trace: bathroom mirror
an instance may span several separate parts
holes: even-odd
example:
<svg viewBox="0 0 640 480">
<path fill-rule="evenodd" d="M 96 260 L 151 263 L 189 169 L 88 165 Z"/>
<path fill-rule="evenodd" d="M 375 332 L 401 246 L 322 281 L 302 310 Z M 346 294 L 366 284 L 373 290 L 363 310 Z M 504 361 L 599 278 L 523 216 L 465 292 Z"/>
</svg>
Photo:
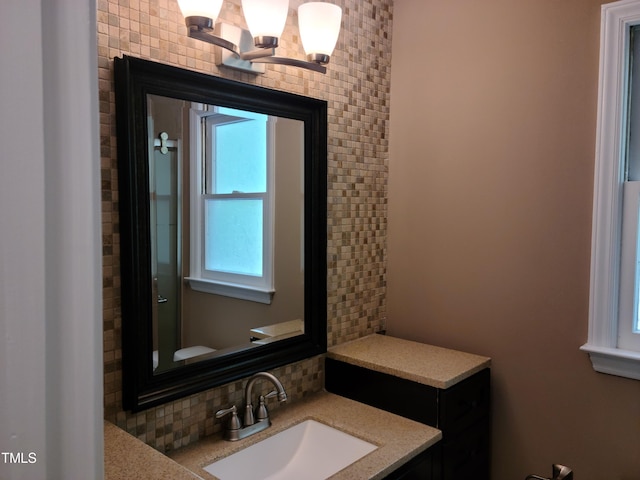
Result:
<svg viewBox="0 0 640 480">
<path fill-rule="evenodd" d="M 114 58 L 117 132 L 121 258 L 123 409 L 137 411 L 326 351 L 326 271 L 327 105 L 324 101 L 232 81 L 132 57 Z"/>
</svg>

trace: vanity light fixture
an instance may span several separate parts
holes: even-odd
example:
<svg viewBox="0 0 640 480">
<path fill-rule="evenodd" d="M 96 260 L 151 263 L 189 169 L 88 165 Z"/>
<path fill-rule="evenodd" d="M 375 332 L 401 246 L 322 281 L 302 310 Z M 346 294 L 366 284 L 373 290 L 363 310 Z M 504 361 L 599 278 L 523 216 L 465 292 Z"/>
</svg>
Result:
<svg viewBox="0 0 640 480">
<path fill-rule="evenodd" d="M 308 60 L 276 56 L 275 52 L 287 18 L 289 0 L 242 0 L 242 8 L 249 31 L 221 22 L 216 22 L 222 6 L 222 0 L 177 0 L 187 27 L 189 37 L 215 45 L 224 49 L 218 63 L 255 73 L 264 73 L 264 63 L 280 64 L 303 68 L 326 74 L 326 66 L 336 45 L 340 30 L 342 10 L 339 6 L 324 2 L 307 2 L 298 7 L 298 20 L 301 40 Z"/>
</svg>

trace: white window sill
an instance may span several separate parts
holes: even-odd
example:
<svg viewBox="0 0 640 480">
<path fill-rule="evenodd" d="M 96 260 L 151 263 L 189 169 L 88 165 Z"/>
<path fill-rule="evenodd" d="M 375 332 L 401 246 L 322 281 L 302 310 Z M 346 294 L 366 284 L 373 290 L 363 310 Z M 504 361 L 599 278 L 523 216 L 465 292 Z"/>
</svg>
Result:
<svg viewBox="0 0 640 480">
<path fill-rule="evenodd" d="M 266 304 L 271 304 L 275 290 L 266 290 L 250 286 L 214 281 L 200 278 L 190 277 L 186 277 L 185 279 L 193 290 L 205 293 L 214 294 L 234 298 Z"/>
<path fill-rule="evenodd" d="M 588 353 L 590 357 L 594 370 L 599 372 L 633 379 L 640 380 L 640 352 L 603 347 L 588 344 L 584 344 L 580 349 Z"/>
</svg>

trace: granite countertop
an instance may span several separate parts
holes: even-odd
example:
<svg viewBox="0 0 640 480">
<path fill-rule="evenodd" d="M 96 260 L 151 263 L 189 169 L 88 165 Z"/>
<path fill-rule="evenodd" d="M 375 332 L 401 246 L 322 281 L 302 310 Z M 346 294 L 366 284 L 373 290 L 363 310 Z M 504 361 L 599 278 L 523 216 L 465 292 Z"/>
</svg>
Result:
<svg viewBox="0 0 640 480">
<path fill-rule="evenodd" d="M 196 443 L 172 452 L 169 458 L 109 422 L 105 422 L 105 480 L 136 479 L 170 479 L 175 480 L 216 479 L 202 468 L 209 464 L 307 419 L 316 420 L 377 445 L 377 449 L 331 477 L 332 480 L 344 480 L 381 479 L 441 439 L 443 435 L 439 430 L 349 399 L 322 391 L 292 405 L 284 405 L 272 413 L 272 427 L 248 438 L 235 442 L 223 441 L 219 435 L 204 438 Z M 327 357 L 438 388 L 446 389 L 490 366 L 490 358 L 382 335 L 375 334 L 328 349 Z"/>
<path fill-rule="evenodd" d="M 332 476 L 331 480 L 344 480 L 381 479 L 441 439 L 442 434 L 439 430 L 387 412 L 326 392 L 320 392 L 303 401 L 288 405 L 284 405 L 272 413 L 272 426 L 266 430 L 243 440 L 232 442 L 222 440 L 219 435 L 205 438 L 194 444 L 175 451 L 170 454 L 171 458 L 204 479 L 216 479 L 202 468 L 209 464 L 307 419 L 314 419 L 374 444 L 379 448 Z"/>
<path fill-rule="evenodd" d="M 201 478 L 138 439 L 111 423 L 104 421 L 104 480 L 111 480 L 150 479 L 157 480 L 196 480 Z"/>
<path fill-rule="evenodd" d="M 491 358 L 378 334 L 368 336 L 330 348 L 326 357 L 385 373 L 426 385 L 442 389 L 448 388 L 480 371 L 490 366 Z"/>
</svg>

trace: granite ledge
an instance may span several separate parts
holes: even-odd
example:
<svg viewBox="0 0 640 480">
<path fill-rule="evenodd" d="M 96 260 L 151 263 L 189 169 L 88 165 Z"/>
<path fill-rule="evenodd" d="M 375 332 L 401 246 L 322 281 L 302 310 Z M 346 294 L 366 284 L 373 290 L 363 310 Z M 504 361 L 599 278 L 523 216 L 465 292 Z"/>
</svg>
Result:
<svg viewBox="0 0 640 480">
<path fill-rule="evenodd" d="M 104 480 L 125 480 L 134 479 L 143 480 L 147 479 L 160 480 L 164 479 L 171 480 L 197 480 L 201 478 L 138 439 L 111 423 L 104 421 Z"/>
<path fill-rule="evenodd" d="M 237 442 L 223 441 L 219 435 L 205 438 L 196 443 L 174 451 L 169 454 L 171 458 L 203 479 L 213 479 L 217 478 L 202 470 L 205 466 L 305 420 L 314 419 L 379 446 L 377 449 L 331 477 L 332 480 L 380 480 L 437 442 L 442 438 L 442 433 L 436 429 L 390 413 L 326 392 L 320 392 L 303 401 L 276 409 L 272 416 L 272 425 L 269 429 Z"/>
<path fill-rule="evenodd" d="M 486 357 L 379 334 L 374 334 L 330 348 L 327 353 L 327 357 L 380 372 L 385 373 L 426 385 L 442 389 L 446 389 L 490 366 L 491 359 Z"/>
</svg>

